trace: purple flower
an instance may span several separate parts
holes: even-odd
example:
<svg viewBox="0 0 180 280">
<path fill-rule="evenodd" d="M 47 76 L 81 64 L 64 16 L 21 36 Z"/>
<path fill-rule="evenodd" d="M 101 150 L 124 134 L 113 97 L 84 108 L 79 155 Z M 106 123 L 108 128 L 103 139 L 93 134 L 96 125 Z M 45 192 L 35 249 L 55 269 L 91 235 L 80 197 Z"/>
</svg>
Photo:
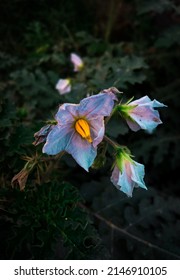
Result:
<svg viewBox="0 0 180 280">
<path fill-rule="evenodd" d="M 70 79 L 60 79 L 57 83 L 55 88 L 58 90 L 61 95 L 65 94 L 71 91 L 71 83 Z"/>
<path fill-rule="evenodd" d="M 144 182 L 143 177 L 144 179 L 144 165 L 141 164 L 133 160 L 132 159 L 129 153 L 126 153 L 126 152 L 122 150 L 118 152 L 116 159 L 116 163 L 113 172 L 112 171 L 111 181 L 118 189 L 127 194 L 127 196 L 128 196 L 132 197 L 132 193 L 134 188 L 140 187 L 146 189 L 147 189 Z"/>
<path fill-rule="evenodd" d="M 142 129 L 146 130 L 151 133 L 157 126 L 163 122 L 160 119 L 159 112 L 153 108 L 161 107 L 165 107 L 167 106 L 162 103 L 161 103 L 156 100 L 151 101 L 149 97 L 145 96 L 141 98 L 132 102 L 128 102 L 125 104 L 119 105 L 119 110 L 122 115 L 126 120 L 126 121 L 130 128 L 134 131 L 139 131 L 137 130 Z"/>
<path fill-rule="evenodd" d="M 82 60 L 77 54 L 73 53 L 71 53 L 70 58 L 70 59 L 74 66 L 74 72 L 76 72 L 81 71 L 84 66 L 84 64 Z"/>
<path fill-rule="evenodd" d="M 43 152 L 50 155 L 54 155 L 60 153 L 61 151 L 65 151 L 72 155 L 76 162 L 87 171 L 92 164 L 97 154 L 97 146 L 102 140 L 104 136 L 104 116 L 109 116 L 111 112 L 114 105 L 114 99 L 112 95 L 100 93 L 100 94 L 85 98 L 78 105 L 74 104 L 70 104 L 66 103 L 59 107 L 59 109 L 55 117 L 57 121 L 57 125 L 54 126 L 49 133 L 45 144 L 43 148 Z"/>
</svg>

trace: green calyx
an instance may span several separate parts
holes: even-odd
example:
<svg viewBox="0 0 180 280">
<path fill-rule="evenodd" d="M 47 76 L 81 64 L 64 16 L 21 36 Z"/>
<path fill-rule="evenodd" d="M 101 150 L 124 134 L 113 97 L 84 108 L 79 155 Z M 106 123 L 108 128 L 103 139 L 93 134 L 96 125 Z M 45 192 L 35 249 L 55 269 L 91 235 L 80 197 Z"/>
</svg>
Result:
<svg viewBox="0 0 180 280">
<path fill-rule="evenodd" d="M 125 104 L 119 104 L 116 106 L 116 110 L 120 113 L 125 117 L 129 117 L 129 112 L 136 107 L 138 106 L 136 105 L 129 105 L 129 104 L 133 99 L 135 97 L 132 97 L 132 98 L 128 100 Z"/>
<path fill-rule="evenodd" d="M 125 146 L 121 146 L 117 148 L 116 151 L 116 163 L 120 171 L 122 172 L 124 165 L 125 161 L 133 162 L 131 153 L 129 149 Z"/>
</svg>

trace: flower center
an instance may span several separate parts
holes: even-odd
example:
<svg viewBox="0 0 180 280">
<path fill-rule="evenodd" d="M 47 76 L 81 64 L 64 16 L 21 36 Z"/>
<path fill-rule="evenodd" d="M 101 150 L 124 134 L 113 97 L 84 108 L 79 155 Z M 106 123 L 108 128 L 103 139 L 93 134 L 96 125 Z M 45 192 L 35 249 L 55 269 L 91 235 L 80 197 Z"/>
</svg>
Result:
<svg viewBox="0 0 180 280">
<path fill-rule="evenodd" d="M 92 139 L 90 133 L 90 129 L 89 125 L 87 121 L 83 119 L 80 119 L 76 121 L 75 126 L 76 131 L 80 134 L 82 138 L 86 139 L 89 143 L 92 143 Z"/>
</svg>

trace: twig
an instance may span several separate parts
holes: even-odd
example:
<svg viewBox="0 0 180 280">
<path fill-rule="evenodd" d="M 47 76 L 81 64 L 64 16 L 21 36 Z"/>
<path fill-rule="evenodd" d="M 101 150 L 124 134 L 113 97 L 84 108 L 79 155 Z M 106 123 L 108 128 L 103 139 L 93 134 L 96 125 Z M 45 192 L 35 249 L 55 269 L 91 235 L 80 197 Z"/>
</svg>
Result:
<svg viewBox="0 0 180 280">
<path fill-rule="evenodd" d="M 100 215 L 91 211 L 91 210 L 84 205 L 82 204 L 78 204 L 83 208 L 84 208 L 91 214 L 97 218 L 102 221 L 112 229 L 117 231 L 124 235 L 128 236 L 128 237 L 137 241 L 147 246 L 157 250 L 166 254 L 168 254 L 178 259 L 180 259 L 180 256 L 174 253 L 167 251 L 167 250 L 160 247 L 138 237 L 130 233 L 125 229 L 123 229 L 117 226 L 113 223 L 109 221 Z"/>
</svg>

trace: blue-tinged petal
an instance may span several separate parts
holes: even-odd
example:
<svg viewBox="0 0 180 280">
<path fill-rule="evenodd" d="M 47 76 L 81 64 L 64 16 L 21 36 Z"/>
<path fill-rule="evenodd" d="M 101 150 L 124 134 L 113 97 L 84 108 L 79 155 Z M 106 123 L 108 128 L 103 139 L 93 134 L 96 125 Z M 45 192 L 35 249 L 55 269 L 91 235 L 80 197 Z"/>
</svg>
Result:
<svg viewBox="0 0 180 280">
<path fill-rule="evenodd" d="M 119 176 L 118 185 L 122 186 L 121 187 L 120 190 L 127 194 L 127 195 L 131 197 L 132 195 L 133 190 L 136 184 L 132 179 L 131 177 L 132 173 L 131 168 L 131 164 L 130 162 L 126 162 L 126 164 L 124 165 L 120 178 Z"/>
<path fill-rule="evenodd" d="M 85 117 L 89 119 L 94 118 L 100 116 L 108 116 L 110 115 L 114 105 L 114 101 L 111 95 L 104 93 L 105 94 L 102 93 L 88 97 L 84 99 L 80 102 L 79 110 L 79 114 L 82 115 L 87 116 Z"/>
<path fill-rule="evenodd" d="M 97 152 L 96 148 L 93 147 L 92 143 L 90 143 L 85 139 L 82 138 L 78 133 L 74 133 L 72 138 L 68 145 L 66 147 L 66 151 L 71 154 L 78 164 L 87 171 L 88 171 L 89 167 L 92 165 L 97 154 Z"/>
<path fill-rule="evenodd" d="M 61 105 L 58 110 L 58 111 L 55 116 L 55 118 L 58 122 L 59 124 L 64 125 L 68 124 L 69 123 L 73 123 L 75 117 L 78 116 L 78 105 L 74 104 L 66 103 L 62 105 Z"/>
<path fill-rule="evenodd" d="M 111 181 L 116 187 L 118 189 L 122 191 L 127 195 L 131 197 L 133 192 L 134 188 L 140 187 L 146 189 L 147 189 L 144 182 L 143 177 L 144 179 L 144 165 L 138 163 L 134 161 L 130 161 L 124 160 L 122 173 L 119 169 L 117 165 L 116 164 L 112 173 L 111 180 Z"/>
<path fill-rule="evenodd" d="M 93 140 L 93 146 L 95 147 L 103 140 L 105 128 L 104 127 L 104 118 L 102 117 L 99 117 L 89 120 L 90 126 L 91 136 Z"/>
<path fill-rule="evenodd" d="M 162 122 L 160 119 L 159 113 L 158 111 L 151 108 L 151 107 L 144 105 L 146 106 L 138 106 L 133 109 L 132 110 L 129 114 L 132 119 L 143 129 L 148 130 L 146 131 L 152 132 L 154 128 L 156 128 L 158 124 L 161 124 Z"/>
<path fill-rule="evenodd" d="M 145 97 L 142 97 L 129 103 L 128 105 L 134 105 L 145 104 L 151 102 L 151 99 L 147 96 L 143 96 Z"/>
<path fill-rule="evenodd" d="M 141 126 L 139 125 L 134 121 L 130 119 L 126 119 L 126 121 L 131 130 L 135 132 L 141 129 Z"/>
<path fill-rule="evenodd" d="M 141 98 L 133 101 L 128 104 L 129 105 L 147 106 L 151 107 L 151 108 L 155 107 L 153 108 L 158 107 L 168 107 L 165 104 L 161 103 L 155 99 L 151 101 L 151 99 L 147 96 L 145 96 Z"/>
<path fill-rule="evenodd" d="M 120 186 L 118 184 L 120 173 L 119 169 L 116 164 L 115 166 L 112 173 L 111 178 L 111 182 L 115 185 L 117 189 L 120 189 Z"/>
<path fill-rule="evenodd" d="M 64 150 L 66 150 L 66 148 L 69 144 L 71 141 L 72 137 L 75 132 L 73 131 L 75 130 L 70 127 L 72 126 L 61 126 L 57 125 L 53 127 L 53 128 L 50 132 L 47 137 L 47 140 L 43 148 L 43 153 L 45 153 L 49 155 L 55 155 Z"/>
<path fill-rule="evenodd" d="M 158 101 L 154 99 L 152 102 L 152 107 L 155 107 L 153 108 L 158 107 L 166 107 L 168 106 L 164 104 L 159 102 L 160 101 Z"/>
<path fill-rule="evenodd" d="M 131 170 L 132 174 L 131 177 L 132 179 L 137 185 L 138 186 L 142 188 L 147 189 L 147 186 L 146 188 L 145 183 L 143 179 L 145 174 L 144 167 L 144 165 L 137 162 L 133 161 L 133 164 L 131 164 Z"/>
</svg>

